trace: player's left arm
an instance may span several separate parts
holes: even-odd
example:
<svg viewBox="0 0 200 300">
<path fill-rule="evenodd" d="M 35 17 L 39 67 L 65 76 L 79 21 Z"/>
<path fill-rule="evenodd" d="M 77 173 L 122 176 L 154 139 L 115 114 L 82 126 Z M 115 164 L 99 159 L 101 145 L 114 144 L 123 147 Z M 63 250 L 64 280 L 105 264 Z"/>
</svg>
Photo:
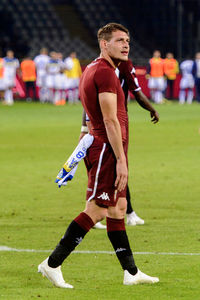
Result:
<svg viewBox="0 0 200 300">
<path fill-rule="evenodd" d="M 147 98 L 141 90 L 133 92 L 134 95 L 136 100 L 141 107 L 149 111 L 150 113 L 151 118 L 152 118 L 151 120 L 154 124 L 158 122 L 159 120 L 159 115 L 158 113 L 151 104 Z"/>
<path fill-rule="evenodd" d="M 156 124 L 159 120 L 159 115 L 158 113 L 151 104 L 147 98 L 141 90 L 140 86 L 139 85 L 138 80 L 135 74 L 135 70 L 131 64 L 129 67 L 130 68 L 128 72 L 126 69 L 126 73 L 124 75 L 127 82 L 129 91 L 132 92 L 135 97 L 136 100 L 141 107 L 149 111 L 152 119 L 151 121 Z"/>
</svg>

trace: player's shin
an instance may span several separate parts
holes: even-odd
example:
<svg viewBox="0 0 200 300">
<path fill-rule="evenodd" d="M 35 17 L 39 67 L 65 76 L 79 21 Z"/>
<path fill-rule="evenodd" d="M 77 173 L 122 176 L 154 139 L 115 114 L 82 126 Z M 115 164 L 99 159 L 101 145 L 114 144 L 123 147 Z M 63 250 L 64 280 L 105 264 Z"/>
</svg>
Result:
<svg viewBox="0 0 200 300">
<path fill-rule="evenodd" d="M 111 243 L 114 249 L 118 259 L 123 269 L 123 270 L 127 270 L 130 274 L 134 275 L 136 274 L 138 269 L 137 269 L 132 253 L 129 243 L 125 228 L 124 219 L 115 219 L 107 217 L 107 233 Z"/>
<path fill-rule="evenodd" d="M 92 220 L 88 215 L 83 212 L 79 214 L 79 216 L 72 221 L 67 230 L 65 234 L 50 256 L 49 255 L 48 265 L 53 268 L 56 268 L 62 264 L 63 262 L 70 254 L 75 248 L 76 246 L 80 244 L 84 237 L 90 229 L 94 226 L 94 222 Z"/>
<path fill-rule="evenodd" d="M 127 214 L 131 214 L 133 211 L 132 204 L 131 203 L 131 199 L 129 187 L 127 185 L 126 201 L 127 199 L 127 208 L 126 212 Z"/>
</svg>

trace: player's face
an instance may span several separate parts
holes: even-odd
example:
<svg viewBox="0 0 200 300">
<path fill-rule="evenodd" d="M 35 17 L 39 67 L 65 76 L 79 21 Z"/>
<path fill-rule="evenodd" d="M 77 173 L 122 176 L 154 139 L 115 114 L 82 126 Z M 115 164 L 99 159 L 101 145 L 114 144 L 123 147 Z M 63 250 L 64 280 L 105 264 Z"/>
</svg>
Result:
<svg viewBox="0 0 200 300">
<path fill-rule="evenodd" d="M 57 53 L 54 51 L 53 50 L 50 54 L 51 58 L 55 60 L 57 59 Z"/>
<path fill-rule="evenodd" d="M 200 53 L 199 51 L 196 55 L 196 59 L 198 59 L 199 61 L 200 57 Z"/>
<path fill-rule="evenodd" d="M 110 40 L 106 42 L 106 49 L 109 56 L 113 59 L 121 61 L 126 61 L 128 60 L 129 48 L 129 44 L 130 40 L 128 35 L 125 32 L 121 31 L 117 30 L 119 31 L 114 31 Z"/>
<path fill-rule="evenodd" d="M 161 55 L 160 51 L 155 51 L 153 54 L 154 57 L 156 58 L 160 58 L 161 56 Z"/>
<path fill-rule="evenodd" d="M 172 59 L 173 58 L 173 54 L 172 53 L 168 53 L 167 56 L 168 59 Z"/>
<path fill-rule="evenodd" d="M 13 58 L 14 56 L 14 52 L 12 51 L 7 51 L 7 57 L 9 58 Z"/>
</svg>

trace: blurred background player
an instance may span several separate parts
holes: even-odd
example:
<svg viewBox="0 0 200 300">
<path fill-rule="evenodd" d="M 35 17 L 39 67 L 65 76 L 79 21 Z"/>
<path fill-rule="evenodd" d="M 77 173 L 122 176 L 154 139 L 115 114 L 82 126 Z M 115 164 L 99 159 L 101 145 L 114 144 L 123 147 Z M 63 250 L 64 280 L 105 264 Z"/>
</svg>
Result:
<svg viewBox="0 0 200 300">
<path fill-rule="evenodd" d="M 4 74 L 3 59 L 4 58 L 0 57 L 0 100 L 3 99 L 4 99 L 4 90 L 5 88 L 3 74 L 4 76 L 3 72 Z M 1 53 L 0 51 L 0 55 L 1 57 Z"/>
<path fill-rule="evenodd" d="M 161 54 L 159 50 L 155 50 L 153 53 L 153 57 L 151 58 L 147 67 L 147 76 L 146 76 L 148 80 L 148 87 L 150 90 L 151 98 L 155 103 L 159 104 L 163 102 L 163 92 L 165 87 L 164 72 L 164 65 L 162 57 L 161 59 Z"/>
<path fill-rule="evenodd" d="M 16 81 L 16 75 L 19 70 L 19 61 L 18 59 L 14 57 L 14 53 L 12 50 L 8 50 L 6 53 L 6 57 L 3 58 L 3 66 L 4 70 L 3 74 L 5 87 L 5 92 L 4 97 L 5 101 L 4 104 L 9 105 L 13 105 L 14 102 L 13 97 L 13 93 L 12 88 L 15 87 Z"/>
<path fill-rule="evenodd" d="M 31 91 L 33 95 L 33 99 L 36 100 L 37 96 L 36 95 L 36 85 L 35 87 L 36 79 L 36 70 L 34 61 L 29 57 L 26 57 L 21 63 L 20 67 L 21 67 L 22 80 L 23 80 L 25 87 L 25 96 L 27 101 L 31 101 L 32 100 L 31 93 Z"/>
<path fill-rule="evenodd" d="M 166 58 L 164 60 L 164 73 L 167 79 L 167 86 L 165 91 L 165 97 L 169 99 L 173 99 L 174 91 L 174 83 L 176 79 L 177 75 L 179 72 L 179 66 L 177 61 L 174 57 L 173 53 L 169 52 L 166 54 Z"/>
<path fill-rule="evenodd" d="M 36 81 L 36 86 L 38 87 L 39 97 L 40 102 L 44 103 L 47 99 L 47 89 L 45 84 L 46 80 L 46 67 L 50 59 L 50 58 L 48 55 L 48 51 L 45 47 L 40 50 L 40 54 L 35 57 L 34 60 L 36 68 L 36 72 L 37 76 Z"/>
<path fill-rule="evenodd" d="M 195 58 L 195 60 L 192 67 L 192 73 L 194 78 L 195 84 L 196 97 L 198 102 L 200 103 L 200 52 L 197 52 Z"/>
<path fill-rule="evenodd" d="M 188 104 L 191 104 L 193 100 L 194 92 L 193 93 L 194 83 L 194 79 L 192 73 L 193 61 L 189 59 L 186 60 L 184 60 L 180 65 L 180 69 L 182 76 L 181 80 L 180 81 L 179 101 L 180 104 L 184 104 L 186 100 Z M 187 91 L 187 95 L 186 97 L 186 93 Z"/>
<path fill-rule="evenodd" d="M 55 105 L 64 105 L 66 101 L 66 96 L 67 82 L 67 78 L 64 73 L 65 67 L 65 65 L 63 61 L 63 54 L 59 52 L 57 54 L 56 52 L 57 59 L 60 66 L 59 71 L 55 76 Z"/>
<path fill-rule="evenodd" d="M 51 51 L 50 54 L 50 59 L 48 63 L 47 64 L 46 69 L 47 73 L 46 78 L 46 86 L 48 89 L 48 101 L 51 103 L 56 105 L 57 101 L 60 101 L 60 93 L 58 87 L 58 81 L 57 83 L 58 76 L 60 73 L 63 67 L 63 63 L 58 57 L 57 52 L 53 51 Z"/>
<path fill-rule="evenodd" d="M 65 72 L 65 73 L 69 80 L 68 97 L 68 101 L 70 104 L 75 103 L 77 103 L 79 100 L 79 85 L 80 79 L 82 72 L 79 60 L 78 59 L 76 56 L 76 52 L 71 52 L 70 56 L 69 57 L 65 59 L 65 64 L 67 65 L 67 69 Z M 70 68 L 69 69 L 68 64 L 72 62 L 72 68 Z"/>
</svg>

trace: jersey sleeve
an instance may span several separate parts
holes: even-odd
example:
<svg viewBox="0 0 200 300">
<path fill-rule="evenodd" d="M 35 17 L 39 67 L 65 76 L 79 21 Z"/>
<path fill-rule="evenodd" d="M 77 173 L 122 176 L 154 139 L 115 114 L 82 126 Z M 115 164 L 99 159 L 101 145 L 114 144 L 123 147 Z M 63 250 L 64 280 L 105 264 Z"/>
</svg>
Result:
<svg viewBox="0 0 200 300">
<path fill-rule="evenodd" d="M 109 68 L 100 68 L 96 71 L 95 78 L 95 83 L 97 87 L 98 94 L 101 93 L 107 92 L 117 94 L 117 81 L 118 79 L 113 70 Z"/>
<path fill-rule="evenodd" d="M 134 68 L 132 63 L 129 59 L 129 61 L 123 64 L 122 65 L 122 69 L 120 69 L 120 71 L 122 79 L 125 79 L 127 83 L 129 91 L 132 92 L 136 92 L 142 89 L 141 88 L 139 85 L 139 83 L 137 77 L 135 73 L 135 68 Z"/>
<path fill-rule="evenodd" d="M 128 81 L 129 90 L 133 92 L 137 92 L 137 91 L 141 90 L 141 88 L 139 84 L 138 79 L 135 72 L 135 69 L 132 65 L 132 69 L 130 73 L 130 79 Z"/>
</svg>

